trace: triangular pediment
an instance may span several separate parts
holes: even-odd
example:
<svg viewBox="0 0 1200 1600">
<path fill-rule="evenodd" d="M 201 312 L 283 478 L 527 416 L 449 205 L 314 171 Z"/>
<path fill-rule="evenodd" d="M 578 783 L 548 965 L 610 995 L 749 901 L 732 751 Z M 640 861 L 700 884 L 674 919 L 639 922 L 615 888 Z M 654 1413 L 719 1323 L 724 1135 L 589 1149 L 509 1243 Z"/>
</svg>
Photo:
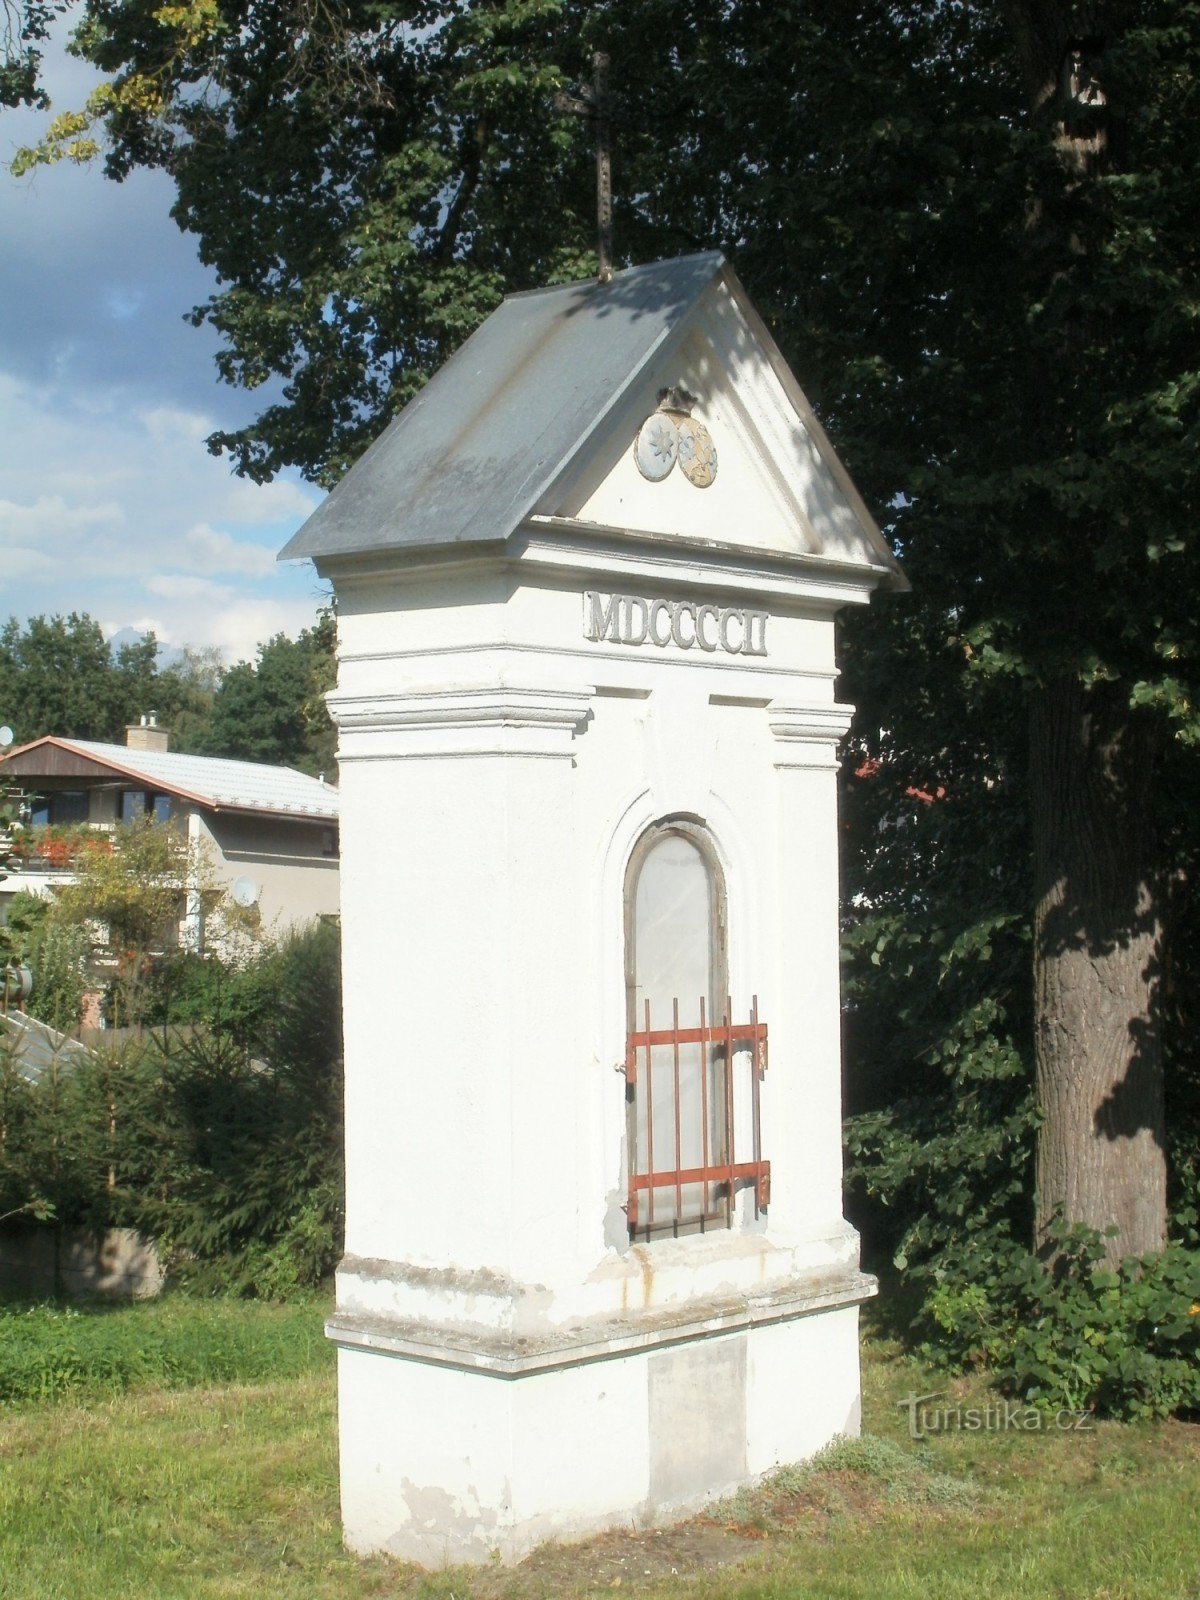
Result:
<svg viewBox="0 0 1200 1600">
<path fill-rule="evenodd" d="M 724 277 L 716 281 L 538 503 L 537 514 L 641 534 L 790 555 L 814 555 L 849 563 L 892 564 L 891 555 L 798 386 L 733 284 Z M 695 397 L 689 415 L 708 432 L 716 451 L 716 469 L 711 482 L 699 488 L 678 460 L 662 478 L 647 478 L 638 464 L 638 431 L 660 408 L 660 395 L 674 388 Z M 670 395 L 663 403 L 669 420 L 676 415 Z"/>
</svg>

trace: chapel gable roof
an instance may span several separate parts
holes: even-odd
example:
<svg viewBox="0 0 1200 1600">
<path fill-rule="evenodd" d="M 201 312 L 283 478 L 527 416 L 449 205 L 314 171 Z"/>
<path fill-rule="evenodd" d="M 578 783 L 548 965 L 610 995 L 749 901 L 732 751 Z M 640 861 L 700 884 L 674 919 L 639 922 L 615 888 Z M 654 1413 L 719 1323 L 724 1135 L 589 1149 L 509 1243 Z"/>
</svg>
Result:
<svg viewBox="0 0 1200 1600">
<path fill-rule="evenodd" d="M 799 423 L 805 459 L 796 466 L 811 490 L 815 472 L 822 505 L 836 509 L 838 557 L 874 569 L 886 586 L 908 587 L 892 554 L 840 464 L 780 353 L 721 253 L 708 252 L 621 270 L 606 285 L 592 281 L 510 295 L 379 436 L 286 545 L 280 558 L 336 559 L 385 551 L 503 542 L 528 519 L 551 508 L 554 488 L 607 431 L 622 407 L 703 319 L 714 294 L 724 289 L 780 385 L 784 404 Z M 819 558 L 823 554 L 819 530 L 807 548 Z"/>
</svg>

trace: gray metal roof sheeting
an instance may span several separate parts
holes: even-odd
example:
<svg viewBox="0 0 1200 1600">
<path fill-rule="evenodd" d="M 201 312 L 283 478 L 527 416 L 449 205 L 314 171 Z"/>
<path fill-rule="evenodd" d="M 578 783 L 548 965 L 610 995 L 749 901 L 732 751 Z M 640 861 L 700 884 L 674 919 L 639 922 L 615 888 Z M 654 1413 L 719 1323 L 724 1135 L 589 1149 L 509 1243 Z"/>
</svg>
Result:
<svg viewBox="0 0 1200 1600">
<path fill-rule="evenodd" d="M 513 295 L 506 299 L 384 431 L 282 550 L 280 559 L 344 555 L 401 546 L 419 547 L 504 540 L 527 516 L 553 478 L 726 265 L 722 253 L 714 251 L 626 269 L 605 285 L 592 281 Z"/>
<path fill-rule="evenodd" d="M 39 1083 L 55 1066 L 59 1072 L 75 1069 L 93 1054 L 80 1042 L 62 1034 L 43 1022 L 14 1010 L 6 1013 L 0 1020 L 0 1050 L 10 1052 L 17 1074 L 31 1084 Z"/>
<path fill-rule="evenodd" d="M 136 784 L 178 794 L 206 806 L 331 821 L 338 817 L 339 797 L 337 789 L 321 780 L 289 768 L 239 760 L 192 755 L 179 752 L 132 749 L 128 746 L 48 736 L 11 751 L 0 767 L 35 786 L 38 775 L 36 753 L 49 745 L 78 753 Z"/>
</svg>

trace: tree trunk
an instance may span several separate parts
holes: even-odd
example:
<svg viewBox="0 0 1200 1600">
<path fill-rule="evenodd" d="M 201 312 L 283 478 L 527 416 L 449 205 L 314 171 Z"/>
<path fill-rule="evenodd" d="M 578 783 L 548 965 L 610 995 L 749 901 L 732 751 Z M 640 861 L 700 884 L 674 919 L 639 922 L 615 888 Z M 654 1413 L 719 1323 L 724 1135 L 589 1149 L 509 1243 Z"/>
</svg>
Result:
<svg viewBox="0 0 1200 1600">
<path fill-rule="evenodd" d="M 1162 1070 L 1158 1024 L 1162 945 L 1150 805 L 1155 738 L 1148 720 L 1131 711 L 1122 685 L 1102 684 L 1089 689 L 1064 679 L 1036 694 L 1030 712 L 1030 789 L 1036 889 L 1034 962 L 1036 1079 L 1042 1117 L 1036 1157 L 1037 1243 L 1043 1245 L 1055 1217 L 1101 1229 L 1117 1228 L 1108 1252 L 1109 1261 L 1162 1249 L 1166 1231 L 1166 1175 Z"/>
</svg>

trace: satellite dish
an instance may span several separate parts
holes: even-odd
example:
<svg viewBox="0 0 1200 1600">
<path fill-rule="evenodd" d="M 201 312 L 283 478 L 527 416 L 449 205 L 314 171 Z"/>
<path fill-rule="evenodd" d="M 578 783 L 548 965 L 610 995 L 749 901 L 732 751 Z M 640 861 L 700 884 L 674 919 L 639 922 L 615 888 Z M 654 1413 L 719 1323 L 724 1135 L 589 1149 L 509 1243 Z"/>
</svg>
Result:
<svg viewBox="0 0 1200 1600">
<path fill-rule="evenodd" d="M 231 887 L 231 896 L 235 904 L 246 909 L 253 907 L 258 901 L 260 891 L 258 885 L 250 878 L 246 876 L 239 876 L 233 883 Z"/>
<path fill-rule="evenodd" d="M 23 964 L 10 963 L 3 968 L 3 998 L 5 1003 L 23 1003 L 31 993 L 33 985 L 33 977 L 30 968 Z"/>
<path fill-rule="evenodd" d="M 13 730 L 8 724 L 0 725 L 0 748 L 6 749 L 13 744 L 15 736 Z"/>
</svg>

